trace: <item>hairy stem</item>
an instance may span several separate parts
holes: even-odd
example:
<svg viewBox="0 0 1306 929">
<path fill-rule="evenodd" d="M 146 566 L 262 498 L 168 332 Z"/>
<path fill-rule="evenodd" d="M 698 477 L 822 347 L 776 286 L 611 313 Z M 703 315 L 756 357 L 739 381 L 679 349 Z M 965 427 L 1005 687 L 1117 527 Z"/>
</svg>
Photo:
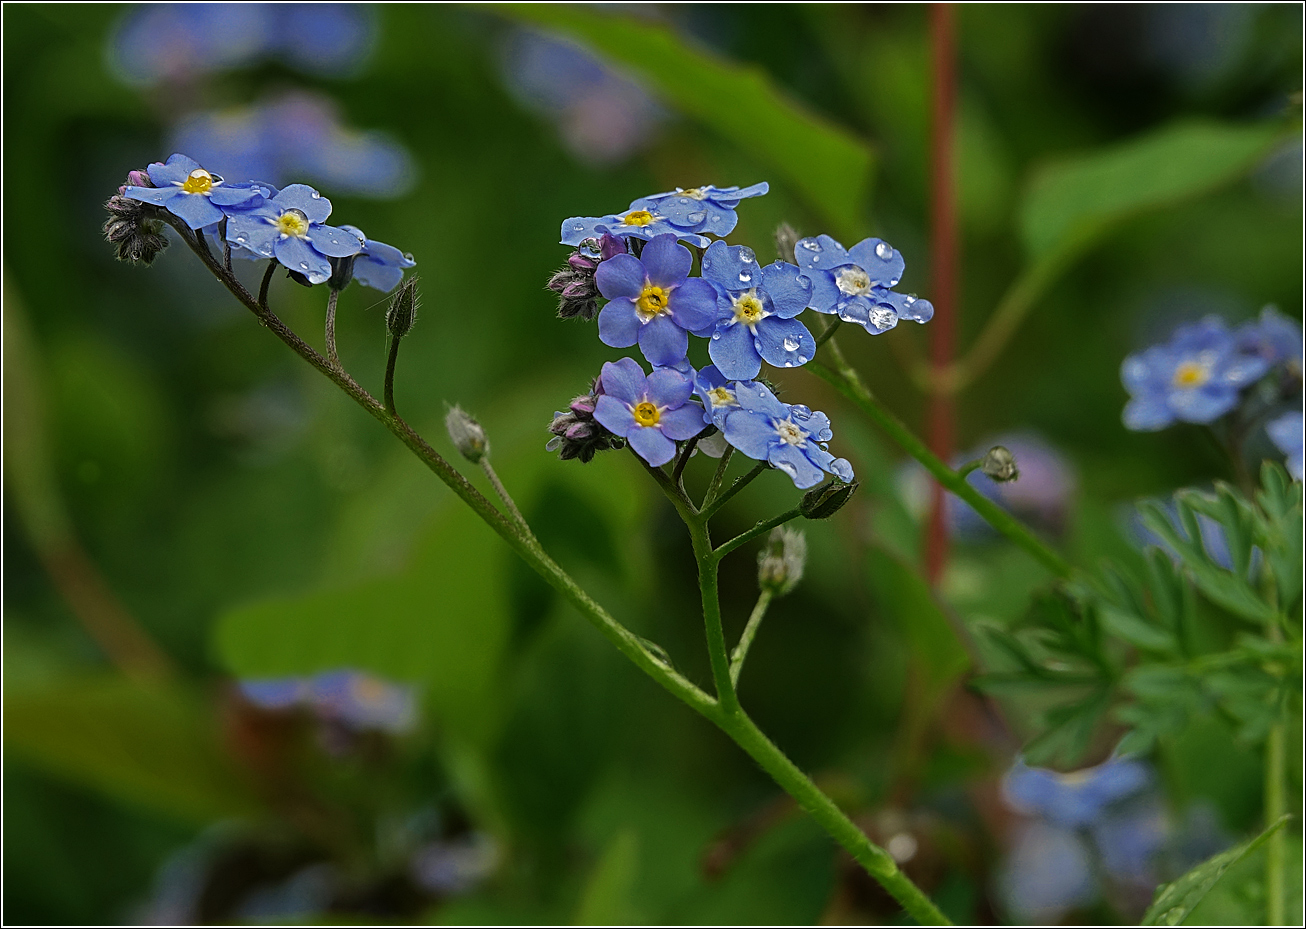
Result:
<svg viewBox="0 0 1306 929">
<path fill-rule="evenodd" d="M 397 360 L 401 338 L 391 336 L 384 381 L 383 393 L 385 409 L 392 414 L 396 413 L 393 393 L 393 385 Z"/>
<path fill-rule="evenodd" d="M 730 665 L 721 617 L 718 587 L 718 558 L 713 550 L 706 517 L 699 515 L 686 520 L 697 564 L 708 651 L 719 705 L 726 715 L 740 711 L 730 672 Z"/>
<path fill-rule="evenodd" d="M 704 519 L 708 519 L 717 512 L 730 499 L 750 483 L 755 478 L 769 468 L 769 464 L 765 462 L 758 462 L 749 472 L 734 481 L 728 489 L 712 500 L 711 504 L 705 504 L 702 511 Z"/>
<path fill-rule="evenodd" d="M 733 684 L 737 687 L 739 677 L 749 649 L 759 627 L 774 596 L 772 589 L 768 588 L 763 588 L 738 643 L 731 656 L 730 667 L 730 675 Z"/>
<path fill-rule="evenodd" d="M 842 320 L 837 316 L 826 325 L 823 330 L 816 338 L 816 345 L 818 349 L 829 340 L 841 325 Z"/>
<path fill-rule="evenodd" d="M 483 455 L 480 460 L 481 467 L 496 493 L 507 509 L 510 515 L 524 533 L 534 539 L 534 534 L 509 493 L 492 466 L 488 455 Z"/>
<path fill-rule="evenodd" d="M 335 367 L 341 367 L 336 346 L 336 321 L 337 305 L 340 291 L 330 288 L 327 306 L 325 324 L 325 340 L 328 362 Z"/>
<path fill-rule="evenodd" d="M 720 491 L 721 486 L 733 455 L 734 450 L 732 446 L 727 446 L 704 496 L 701 509 L 705 509 L 713 502 Z"/>
<path fill-rule="evenodd" d="M 714 554 L 718 561 L 739 547 L 776 527 L 800 516 L 802 511 L 799 507 L 795 507 L 790 510 L 758 523 L 748 530 L 722 544 L 716 549 Z"/>
<path fill-rule="evenodd" d="M 826 381 L 853 403 L 934 476 L 940 484 L 967 503 L 998 531 L 1025 550 L 1058 577 L 1069 577 L 1073 569 L 1068 563 L 1015 518 L 980 493 L 936 456 L 891 412 L 880 404 L 842 354 L 836 339 L 832 338 L 827 345 L 831 368 L 817 361 L 809 362 L 806 369 Z"/>
</svg>

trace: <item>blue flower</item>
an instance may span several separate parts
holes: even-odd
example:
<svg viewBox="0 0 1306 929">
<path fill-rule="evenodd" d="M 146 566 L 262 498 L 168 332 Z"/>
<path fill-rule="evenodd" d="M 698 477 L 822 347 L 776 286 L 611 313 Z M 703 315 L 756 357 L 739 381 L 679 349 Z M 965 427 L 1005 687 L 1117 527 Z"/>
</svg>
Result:
<svg viewBox="0 0 1306 929">
<path fill-rule="evenodd" d="M 741 200 L 766 194 L 769 190 L 768 182 L 761 182 L 744 188 L 736 187 L 720 188 L 709 186 L 687 189 L 678 188 L 674 191 L 650 196 L 648 200 L 656 203 L 658 208 L 674 225 L 700 233 L 707 233 L 723 238 L 734 229 L 738 220 L 736 209 Z"/>
<path fill-rule="evenodd" d="M 670 368 L 656 368 L 647 377 L 638 362 L 630 358 L 604 364 L 601 375 L 603 394 L 598 397 L 593 417 L 614 435 L 625 438 L 636 453 L 652 466 L 660 466 L 671 460 L 675 453 L 676 442 L 690 439 L 705 429 L 702 407 L 688 402 L 693 392 L 692 378 Z"/>
<path fill-rule="evenodd" d="M 316 675 L 309 684 L 311 703 L 320 716 L 340 721 L 354 731 L 379 730 L 397 734 L 410 730 L 417 720 L 416 695 L 412 687 L 386 681 L 372 675 L 357 671 L 341 670 Z"/>
<path fill-rule="evenodd" d="M 1028 766 L 1019 758 L 1002 781 L 1003 792 L 1008 802 L 1020 812 L 1041 817 L 1056 825 L 1071 827 L 1089 826 L 1111 804 L 1138 793 L 1150 785 L 1152 778 L 1149 768 L 1141 762 L 1126 758 L 1113 758 L 1097 766 L 1066 774 Z"/>
<path fill-rule="evenodd" d="M 393 290 L 402 280 L 404 269 L 415 267 L 416 262 L 410 254 L 403 253 L 393 246 L 374 240 L 367 239 L 361 230 L 351 225 L 341 225 L 340 229 L 354 235 L 365 242 L 362 249 L 356 256 L 334 259 L 333 264 L 352 261 L 352 278 L 367 286 L 386 292 Z"/>
<path fill-rule="evenodd" d="M 704 421 L 720 428 L 724 426 L 725 417 L 733 411 L 741 408 L 735 392 L 737 384 L 741 384 L 750 389 L 759 386 L 751 380 L 737 382 L 726 378 L 715 365 L 709 365 L 698 372 L 694 380 L 694 391 L 704 403 Z"/>
<path fill-rule="evenodd" d="M 705 237 L 671 222 L 660 210 L 657 203 L 650 198 L 641 198 L 632 202 L 626 212 L 598 217 L 573 217 L 564 221 L 561 227 L 561 244 L 573 246 L 579 245 L 585 238 L 599 238 L 606 232 L 616 236 L 651 240 L 659 236 L 670 234 L 700 247 L 706 247 L 710 240 Z"/>
<path fill-rule="evenodd" d="M 903 319 L 924 323 L 932 318 L 934 311 L 931 302 L 891 290 L 900 280 L 905 268 L 901 253 L 879 238 L 868 238 L 847 250 L 829 235 L 800 239 L 795 248 L 795 261 L 812 279 L 813 291 L 810 307 L 818 312 L 838 315 L 842 320 L 862 325 L 875 336 L 894 327 Z"/>
<path fill-rule="evenodd" d="M 324 283 L 332 273 L 330 258 L 343 258 L 359 254 L 366 243 L 360 235 L 324 224 L 332 209 L 330 201 L 308 185 L 294 184 L 283 189 L 267 203 L 229 216 L 226 239 L 233 245 L 248 249 L 265 258 L 274 258 L 290 270 L 301 274 L 312 284 Z"/>
<path fill-rule="evenodd" d="M 242 695 L 251 703 L 266 710 L 285 710 L 307 701 L 309 691 L 307 681 L 302 678 L 292 677 L 288 678 L 241 680 L 238 685 Z"/>
<path fill-rule="evenodd" d="M 853 471 L 847 459 L 835 459 L 824 446 L 832 437 L 828 417 L 805 406 L 783 404 L 764 385 L 737 381 L 734 385 L 735 400 L 740 407 L 725 414 L 722 430 L 729 444 L 752 459 L 766 462 L 789 475 L 800 489 L 810 488 L 823 480 L 823 472 L 829 472 L 845 482 L 853 481 Z"/>
<path fill-rule="evenodd" d="M 1260 358 L 1270 367 L 1286 363 L 1300 377 L 1302 368 L 1303 346 L 1301 326 L 1277 312 L 1274 307 L 1268 306 L 1263 309 L 1259 320 L 1243 324 L 1234 334 L 1239 353 Z"/>
<path fill-rule="evenodd" d="M 1130 801 L 1097 818 L 1090 826 L 1091 836 L 1106 871 L 1114 878 L 1154 887 L 1157 881 L 1153 871 L 1153 863 L 1167 841 L 1169 825 L 1164 807 L 1155 795 L 1146 795 Z"/>
<path fill-rule="evenodd" d="M 1270 421 L 1266 426 L 1266 430 L 1274 445 L 1287 456 L 1286 465 L 1288 471 L 1298 481 L 1303 480 L 1303 415 L 1301 411 L 1291 410 Z"/>
<path fill-rule="evenodd" d="M 685 359 L 688 347 L 688 331 L 701 331 L 717 317 L 717 290 L 702 278 L 687 279 L 692 263 L 688 249 L 678 244 L 675 234 L 665 234 L 650 241 L 639 258 L 629 254 L 618 254 L 600 263 L 595 278 L 599 291 L 609 302 L 599 314 L 599 336 L 604 344 L 618 348 L 628 347 L 638 343 L 645 357 L 655 366 L 673 366 Z"/>
<path fill-rule="evenodd" d="M 805 364 L 816 352 L 815 340 L 805 326 L 794 318 L 806 308 L 812 292 L 811 281 L 796 266 L 778 261 L 759 269 L 754 253 L 745 246 L 728 246 L 721 240 L 708 247 L 702 259 L 703 276 L 721 290 L 717 303 L 718 317 L 710 327 L 695 334 L 710 335 L 709 354 L 718 369 L 729 379 L 752 378 L 759 373 L 763 359 L 776 367 L 792 367 Z"/>
<path fill-rule="evenodd" d="M 1024 826 L 999 874 L 999 884 L 1002 897 L 1016 923 L 1052 925 L 1067 911 L 1091 902 L 1095 894 L 1091 850 L 1075 831 L 1035 821 Z"/>
<path fill-rule="evenodd" d="M 186 222 L 191 229 L 196 230 L 218 223 L 226 214 L 225 210 L 256 207 L 274 192 L 270 187 L 253 184 L 227 184 L 223 178 L 206 170 L 186 155 L 175 153 L 164 163 L 151 163 L 146 170 L 154 187 L 127 186 L 122 192 L 125 197 L 165 208 Z"/>
</svg>

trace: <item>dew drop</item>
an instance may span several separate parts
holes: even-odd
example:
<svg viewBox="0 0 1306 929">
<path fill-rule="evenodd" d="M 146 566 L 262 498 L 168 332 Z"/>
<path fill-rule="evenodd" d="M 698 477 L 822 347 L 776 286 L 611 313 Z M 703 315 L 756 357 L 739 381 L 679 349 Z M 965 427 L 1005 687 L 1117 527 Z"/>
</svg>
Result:
<svg viewBox="0 0 1306 929">
<path fill-rule="evenodd" d="M 762 349 L 762 343 L 760 339 L 754 338 L 754 348 L 760 353 Z"/>
<path fill-rule="evenodd" d="M 797 351 L 801 344 L 799 340 L 788 336 L 783 339 L 783 346 L 784 350 L 790 352 Z"/>
<path fill-rule="evenodd" d="M 740 250 L 739 256 L 741 263 L 750 264 L 755 262 L 755 253 L 750 249 L 745 247 Z"/>
<path fill-rule="evenodd" d="M 819 255 L 813 255 L 810 260 L 814 264 L 819 263 L 820 257 Z"/>
<path fill-rule="evenodd" d="M 238 235 L 235 240 L 239 243 L 245 242 L 247 237 L 244 235 Z"/>
<path fill-rule="evenodd" d="M 809 360 L 807 356 L 801 354 L 797 356 L 797 364 L 800 366 L 806 364 L 808 360 Z"/>
<path fill-rule="evenodd" d="M 718 225 L 722 218 L 715 214 L 713 214 L 708 217 L 708 224 L 713 226 Z"/>
<path fill-rule="evenodd" d="M 871 311 L 869 318 L 870 323 L 880 330 L 886 330 L 895 326 L 898 320 L 896 315 L 893 311 L 880 307 Z"/>
<path fill-rule="evenodd" d="M 793 367 L 793 362 L 788 360 L 784 362 L 784 367 L 789 368 L 789 367 Z"/>
<path fill-rule="evenodd" d="M 690 225 L 696 225 L 704 221 L 707 217 L 707 213 L 703 211 L 694 211 L 696 212 L 689 213 L 686 218 Z"/>
<path fill-rule="evenodd" d="M 875 249 L 876 255 L 883 260 L 887 260 L 893 256 L 893 248 L 885 242 L 879 242 Z"/>
<path fill-rule="evenodd" d="M 909 306 L 913 305 L 917 301 L 917 297 L 913 295 L 907 295 L 904 300 L 904 305 Z"/>
<path fill-rule="evenodd" d="M 317 191 L 313 191 L 311 195 L 312 199 L 320 199 L 321 197 L 320 193 Z"/>
<path fill-rule="evenodd" d="M 738 276 L 740 281 L 746 283 L 752 281 L 752 273 L 747 270 L 742 270 Z"/>
<path fill-rule="evenodd" d="M 300 268 L 304 270 L 308 270 L 309 269 L 309 265 L 305 262 L 300 262 Z"/>
<path fill-rule="evenodd" d="M 892 278 L 889 282 L 889 287 L 896 286 L 899 282 L 899 278 Z"/>
<path fill-rule="evenodd" d="M 712 340 L 719 340 L 721 337 L 721 332 L 714 332 L 711 337 Z"/>
<path fill-rule="evenodd" d="M 805 239 L 800 241 L 799 245 L 805 249 L 810 251 L 817 252 L 821 251 L 821 246 L 816 240 L 810 239 Z"/>
<path fill-rule="evenodd" d="M 583 224 L 578 223 L 573 226 L 574 231 L 583 231 L 585 227 Z"/>
</svg>

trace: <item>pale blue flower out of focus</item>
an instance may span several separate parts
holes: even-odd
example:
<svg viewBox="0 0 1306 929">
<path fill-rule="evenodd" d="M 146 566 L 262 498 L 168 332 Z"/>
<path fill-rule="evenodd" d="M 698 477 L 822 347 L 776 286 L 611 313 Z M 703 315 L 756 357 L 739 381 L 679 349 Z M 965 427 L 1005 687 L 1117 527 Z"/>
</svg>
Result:
<svg viewBox="0 0 1306 929">
<path fill-rule="evenodd" d="M 721 292 L 717 300 L 718 317 L 709 327 L 695 334 L 710 335 L 709 355 L 723 375 L 731 380 L 753 378 L 759 373 L 763 359 L 777 367 L 802 366 L 816 354 L 816 343 L 810 332 L 795 317 L 805 309 L 812 292 L 810 280 L 796 266 L 778 261 L 759 269 L 753 250 L 743 246 L 728 246 L 719 239 L 707 249 L 701 260 L 703 278 L 714 284 Z"/>
<path fill-rule="evenodd" d="M 638 362 L 629 357 L 605 364 L 601 374 L 603 393 L 597 400 L 593 417 L 613 434 L 627 440 L 633 450 L 651 466 L 659 466 L 669 462 L 675 454 L 676 442 L 691 438 L 704 430 L 703 412 L 697 403 L 688 402 L 693 392 L 692 368 L 688 375 L 671 368 L 656 368 L 647 377 Z"/>
<path fill-rule="evenodd" d="M 1089 825 L 1111 804 L 1142 791 L 1152 783 L 1152 776 L 1148 767 L 1140 761 L 1128 758 L 1113 758 L 1097 766 L 1066 774 L 1026 765 L 1022 759 L 1017 760 L 1002 782 L 1003 794 L 1012 807 L 1022 813 L 1040 817 L 1060 826 L 1081 827 Z"/>
<path fill-rule="evenodd" d="M 1266 306 L 1258 319 L 1244 324 L 1236 330 L 1235 338 L 1238 351 L 1243 354 L 1258 357 L 1271 367 L 1284 364 L 1300 379 L 1302 372 L 1303 346 L 1302 330 L 1299 325 L 1281 314 L 1272 306 Z"/>
<path fill-rule="evenodd" d="M 1214 563 L 1228 570 L 1232 570 L 1233 562 L 1224 529 L 1220 523 L 1203 513 L 1195 513 L 1203 549 Z M 1164 550 L 1177 564 L 1179 556 L 1166 541 L 1155 534 L 1143 523 L 1141 513 L 1137 506 L 1131 506 L 1125 518 L 1126 532 L 1141 547 L 1154 546 Z M 1142 501 L 1153 502 L 1162 508 L 1168 520 L 1181 537 L 1188 538 L 1188 533 L 1179 517 L 1177 505 L 1173 499 Z M 1252 564 L 1259 564 L 1260 548 L 1252 548 Z"/>
<path fill-rule="evenodd" d="M 332 209 L 330 201 L 308 185 L 291 184 L 265 204 L 228 217 L 227 239 L 233 247 L 244 248 L 264 258 L 274 258 L 291 271 L 302 275 L 312 284 L 324 283 L 332 273 L 331 258 L 342 258 L 357 255 L 364 247 L 364 239 L 358 234 L 324 224 Z"/>
<path fill-rule="evenodd" d="M 341 229 L 364 241 L 363 249 L 353 258 L 351 278 L 367 286 L 386 292 L 393 290 L 402 280 L 404 270 L 416 266 L 413 257 L 388 244 L 366 238 L 363 231 L 352 225 L 341 225 Z M 339 260 L 347 262 L 352 259 L 344 258 Z"/>
<path fill-rule="evenodd" d="M 1091 852 L 1084 840 L 1074 830 L 1036 821 L 1024 826 L 999 873 L 1001 895 L 1016 923 L 1050 925 L 1070 909 L 1090 903 L 1095 895 Z"/>
<path fill-rule="evenodd" d="M 795 260 L 812 280 L 813 290 L 810 306 L 817 312 L 836 315 L 843 320 L 861 325 L 874 335 L 885 333 L 903 319 L 925 324 L 933 317 L 934 309 L 929 301 L 891 290 L 900 281 L 905 269 L 905 262 L 900 252 L 881 239 L 867 238 L 848 250 L 828 235 L 800 239 L 795 248 Z"/>
<path fill-rule="evenodd" d="M 416 723 L 417 703 L 414 688 L 389 682 L 363 672 L 341 670 L 323 673 L 309 678 L 301 677 L 242 680 L 239 685 L 242 695 L 253 704 L 267 710 L 282 711 L 300 707 L 308 708 L 321 718 L 338 722 L 355 731 L 375 730 L 398 734 L 411 730 Z"/>
<path fill-rule="evenodd" d="M 1240 352 L 1232 332 L 1221 317 L 1209 316 L 1197 322 L 1178 327 L 1169 341 L 1129 356 L 1122 362 L 1121 379 L 1131 396 L 1123 411 L 1123 422 L 1128 429 L 1136 431 L 1156 431 L 1177 422 L 1210 423 L 1237 407 L 1241 390 L 1261 377 L 1270 368 L 1265 359 L 1256 354 Z"/>
<path fill-rule="evenodd" d="M 805 406 L 784 404 L 764 385 L 735 382 L 734 393 L 740 408 L 726 413 L 722 429 L 728 443 L 748 457 L 768 463 L 787 474 L 801 490 L 820 484 L 826 471 L 845 482 L 853 481 L 853 470 L 846 459 L 836 459 L 824 446 L 833 438 L 828 417 Z"/>
<path fill-rule="evenodd" d="M 688 189 L 678 188 L 674 191 L 653 195 L 649 198 L 670 221 L 676 225 L 697 232 L 723 237 L 733 231 L 738 221 L 736 210 L 741 200 L 764 195 L 769 192 L 769 183 L 761 182 L 743 188 L 737 187 L 718 188 L 712 185 Z"/>
<path fill-rule="evenodd" d="M 1266 430 L 1272 442 L 1286 457 L 1285 465 L 1290 474 L 1298 481 L 1303 480 L 1303 415 L 1301 410 L 1290 410 L 1267 423 Z"/>
<path fill-rule="evenodd" d="M 186 155 L 175 153 L 164 163 L 151 163 L 146 170 L 154 187 L 126 186 L 122 194 L 131 199 L 163 207 L 186 222 L 194 230 L 217 224 L 233 209 L 246 209 L 262 205 L 274 189 L 253 184 L 227 184 L 221 176 L 214 174 Z"/>
</svg>

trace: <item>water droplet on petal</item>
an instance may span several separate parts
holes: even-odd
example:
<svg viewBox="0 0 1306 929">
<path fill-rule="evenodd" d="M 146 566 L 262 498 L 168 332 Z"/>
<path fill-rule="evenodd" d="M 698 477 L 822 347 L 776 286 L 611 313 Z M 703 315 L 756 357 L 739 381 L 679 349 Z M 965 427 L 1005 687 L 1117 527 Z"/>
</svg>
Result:
<svg viewBox="0 0 1306 929">
<path fill-rule="evenodd" d="M 800 366 L 806 364 L 808 360 L 809 360 L 807 356 L 801 354 L 797 356 L 797 364 Z"/>
<path fill-rule="evenodd" d="M 721 217 L 715 214 L 713 214 L 708 217 L 708 225 L 717 225 L 721 222 Z"/>
<path fill-rule="evenodd" d="M 907 295 L 904 300 L 904 306 L 910 306 L 916 302 L 918 298 L 913 295 Z"/>
<path fill-rule="evenodd" d="M 712 340 L 719 340 L 721 337 L 721 332 L 714 332 L 711 337 Z"/>
<path fill-rule="evenodd" d="M 783 341 L 783 347 L 785 351 L 792 352 L 798 350 L 801 344 L 799 340 L 789 336 L 786 336 Z"/>
<path fill-rule="evenodd" d="M 309 267 L 308 263 L 304 262 L 300 262 L 300 268 L 303 270 L 307 270 L 310 268 Z"/>
<path fill-rule="evenodd" d="M 762 349 L 762 343 L 760 339 L 754 338 L 754 348 L 760 353 Z"/>
<path fill-rule="evenodd" d="M 749 264 L 754 263 L 756 259 L 755 254 L 752 250 L 746 247 L 741 247 L 739 258 L 742 263 Z"/>
<path fill-rule="evenodd" d="M 893 248 L 885 242 L 879 242 L 875 249 L 876 255 L 883 260 L 887 260 L 891 258 L 893 254 Z"/>
<path fill-rule="evenodd" d="M 869 322 L 881 331 L 886 331 L 896 325 L 898 321 L 897 315 L 891 310 L 881 307 L 876 307 L 869 315 Z"/>
<path fill-rule="evenodd" d="M 707 217 L 707 213 L 703 211 L 696 211 L 687 215 L 686 218 L 687 222 L 691 225 L 696 225 L 704 221 Z"/>
<path fill-rule="evenodd" d="M 752 273 L 747 270 L 742 270 L 738 276 L 740 281 L 746 283 L 752 281 Z"/>
<path fill-rule="evenodd" d="M 800 246 L 807 250 L 815 252 L 821 251 L 821 246 L 815 239 L 805 239 L 800 241 Z"/>
<path fill-rule="evenodd" d="M 238 235 L 235 240 L 239 243 L 244 243 L 246 240 L 246 235 Z"/>
<path fill-rule="evenodd" d="M 784 367 L 788 368 L 789 367 L 793 367 L 793 362 L 788 360 L 784 362 Z"/>
<path fill-rule="evenodd" d="M 899 278 L 892 278 L 889 282 L 889 287 L 896 286 L 899 282 Z"/>
<path fill-rule="evenodd" d="M 311 197 L 314 199 L 320 199 L 321 197 L 320 193 L 316 190 L 311 192 Z"/>
<path fill-rule="evenodd" d="M 573 226 L 574 231 L 583 231 L 585 227 L 582 223 L 578 223 Z"/>
<path fill-rule="evenodd" d="M 818 263 L 820 259 L 820 255 L 815 255 L 811 257 L 811 262 L 814 264 Z"/>
</svg>

